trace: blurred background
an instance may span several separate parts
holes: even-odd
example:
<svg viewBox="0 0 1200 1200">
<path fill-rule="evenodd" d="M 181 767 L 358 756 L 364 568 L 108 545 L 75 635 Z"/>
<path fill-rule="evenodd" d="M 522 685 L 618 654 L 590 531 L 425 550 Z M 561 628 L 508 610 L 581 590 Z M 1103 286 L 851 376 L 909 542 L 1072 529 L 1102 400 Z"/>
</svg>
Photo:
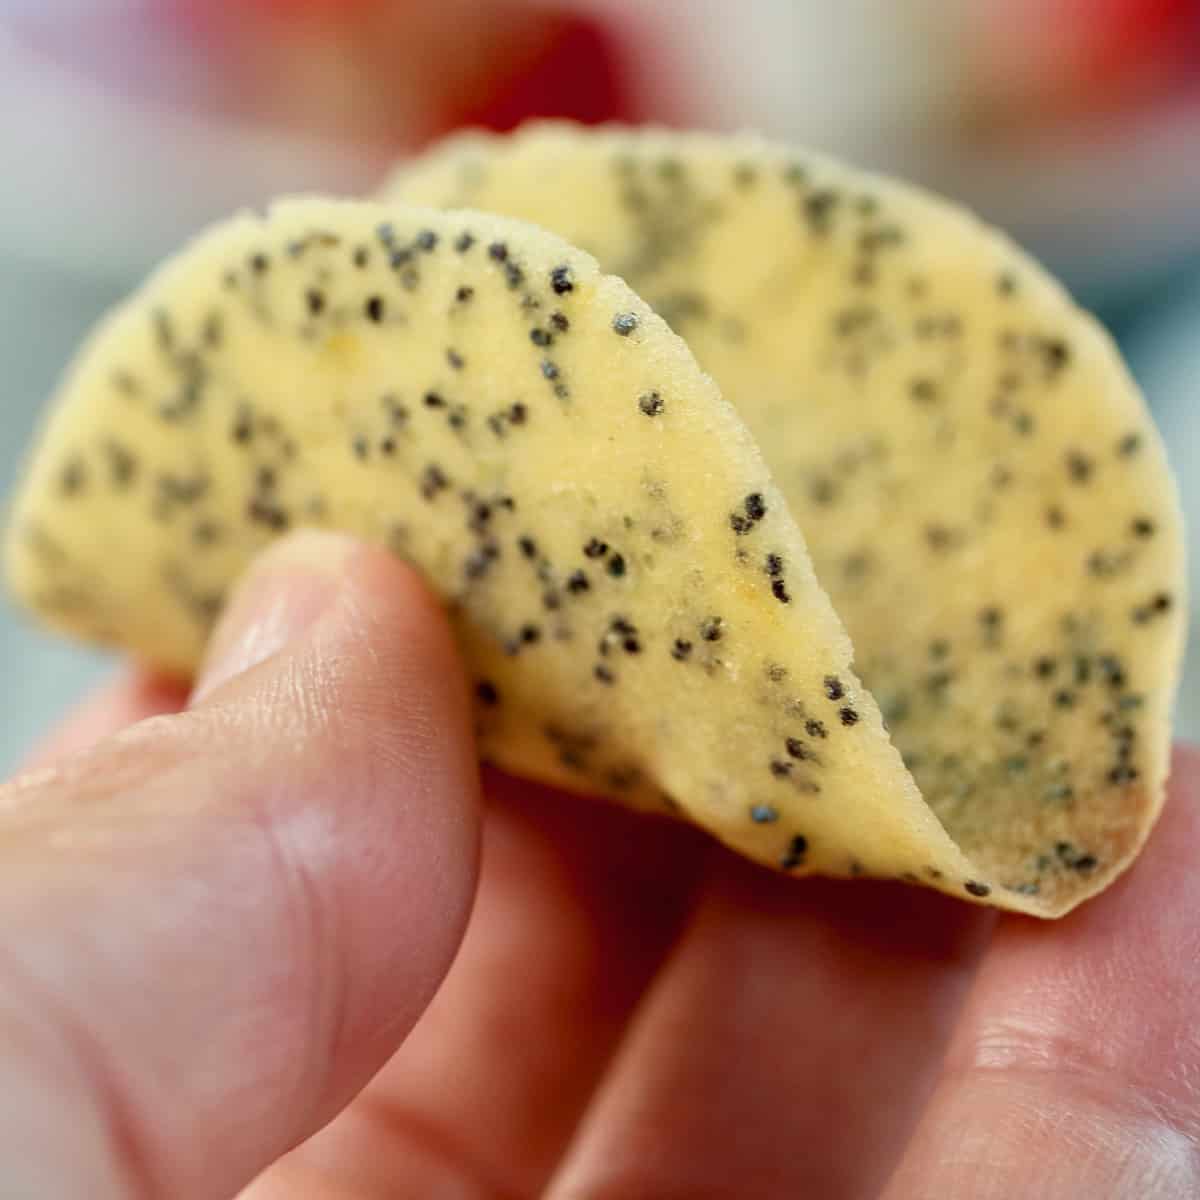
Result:
<svg viewBox="0 0 1200 1200">
<path fill-rule="evenodd" d="M 1200 0 L 681 0 L 237 0 L 0 0 L 0 160 L 8 169 L 0 195 L 0 357 L 5 377 L 0 433 L 0 490 L 7 491 L 39 410 L 77 341 L 99 314 L 189 233 L 232 208 L 289 190 L 367 191 L 397 157 L 464 123 L 505 129 L 538 114 L 725 128 L 751 127 L 915 179 L 963 200 L 1032 248 L 1105 321 L 1121 343 L 1166 435 L 1191 521 L 1193 648 L 1180 699 L 1180 732 L 1200 737 L 1200 398 Z M 0 770 L 7 771 L 38 732 L 111 663 L 39 634 L 0 606 Z"/>
</svg>

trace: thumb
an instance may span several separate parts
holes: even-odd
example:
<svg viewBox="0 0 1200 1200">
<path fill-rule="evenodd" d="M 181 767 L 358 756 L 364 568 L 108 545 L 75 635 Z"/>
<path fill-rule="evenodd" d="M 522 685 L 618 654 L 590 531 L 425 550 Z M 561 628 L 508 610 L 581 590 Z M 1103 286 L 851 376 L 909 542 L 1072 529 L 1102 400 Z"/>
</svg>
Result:
<svg viewBox="0 0 1200 1200">
<path fill-rule="evenodd" d="M 391 1055 L 427 1004 L 457 950 L 472 899 L 477 859 L 477 781 L 466 688 L 446 622 L 414 573 L 383 553 L 328 534 L 301 534 L 267 552 L 232 599 L 188 712 L 145 721 L 55 768 L 41 770 L 0 790 L 0 1143 L 7 1196 L 228 1197 L 287 1149 L 329 1120 Z"/>
</svg>

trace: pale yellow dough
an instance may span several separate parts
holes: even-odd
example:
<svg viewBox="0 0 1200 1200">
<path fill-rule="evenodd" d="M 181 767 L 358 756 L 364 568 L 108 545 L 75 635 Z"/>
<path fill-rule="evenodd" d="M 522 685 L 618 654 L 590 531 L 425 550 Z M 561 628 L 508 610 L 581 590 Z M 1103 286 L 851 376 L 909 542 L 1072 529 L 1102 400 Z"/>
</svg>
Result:
<svg viewBox="0 0 1200 1200">
<path fill-rule="evenodd" d="M 387 544 L 416 564 L 446 600 L 473 673 L 483 754 L 514 772 L 689 818 L 750 857 L 787 872 L 906 878 L 960 897 L 1045 916 L 1058 916 L 1115 878 L 1140 847 L 1160 807 L 1182 620 L 1182 553 L 1178 511 L 1160 443 L 1111 343 L 1032 262 L 967 217 L 923 193 L 754 140 L 549 126 L 508 139 L 460 138 L 395 179 L 384 204 L 298 200 L 215 228 L 160 271 L 94 335 L 71 370 L 16 501 L 7 548 L 8 580 L 22 600 L 59 628 L 126 647 L 175 671 L 191 671 L 231 583 L 262 544 L 299 524 L 343 528 Z M 414 209 L 397 201 L 485 209 L 537 221 L 598 255 L 667 317 L 687 346 L 625 285 L 553 235 L 498 216 Z"/>
<path fill-rule="evenodd" d="M 802 539 L 745 428 L 680 340 L 623 284 L 557 238 L 505 218 L 309 199 L 278 205 L 266 220 L 241 216 L 206 235 L 162 270 L 94 335 L 71 370 L 17 501 L 6 558 L 10 586 L 43 618 L 68 631 L 123 646 L 163 666 L 190 672 L 230 584 L 266 541 L 301 523 L 346 529 L 387 544 L 419 566 L 451 608 L 477 690 L 483 754 L 513 771 L 691 818 L 749 856 L 796 873 L 941 873 L 941 885 L 959 894 L 973 871 L 923 803 L 850 666 L 850 643 L 812 572 Z M 730 516 L 750 512 L 753 530 L 735 535 Z"/>
<path fill-rule="evenodd" d="M 1174 485 L 1146 407 L 1109 339 L 1026 254 L 949 203 L 910 187 L 758 139 L 546 124 L 506 137 L 461 136 L 404 168 L 384 192 L 413 202 L 476 206 L 538 222 L 597 255 L 672 323 L 746 420 L 808 541 L 818 575 L 853 638 L 858 672 L 875 695 L 925 797 L 960 846 L 991 876 L 1038 895 L 1047 910 L 1060 912 L 1109 881 L 1139 848 L 1161 805 L 1185 606 L 1181 525 Z"/>
</svg>

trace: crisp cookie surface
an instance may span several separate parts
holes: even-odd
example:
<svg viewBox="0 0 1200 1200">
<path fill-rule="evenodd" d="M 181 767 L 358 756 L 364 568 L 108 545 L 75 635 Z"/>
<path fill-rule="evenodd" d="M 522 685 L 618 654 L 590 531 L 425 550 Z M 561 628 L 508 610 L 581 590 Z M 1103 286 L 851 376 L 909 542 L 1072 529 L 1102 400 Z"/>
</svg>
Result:
<svg viewBox="0 0 1200 1200">
<path fill-rule="evenodd" d="M 401 170 L 384 192 L 428 204 L 469 204 L 535 221 L 581 245 L 636 288 L 684 337 L 753 431 L 808 542 L 818 574 L 854 640 L 857 671 L 879 700 L 894 740 L 939 820 L 990 881 L 1048 913 L 1060 913 L 1110 880 L 1138 850 L 1162 803 L 1172 702 L 1183 633 L 1183 558 L 1180 517 L 1162 446 L 1131 379 L 1106 335 L 1023 252 L 948 203 L 912 188 L 753 138 L 547 125 L 511 137 L 461 136 Z"/>
<path fill-rule="evenodd" d="M 68 374 L 16 503 L 6 552 L 9 583 L 26 603 L 58 628 L 126 647 L 163 667 L 191 671 L 231 584 L 264 543 L 299 525 L 341 528 L 388 545 L 421 568 L 449 607 L 474 680 L 482 753 L 513 771 L 691 818 L 749 856 L 785 872 L 922 876 L 957 895 L 982 897 L 984 884 L 923 803 L 851 666 L 850 642 L 813 574 L 802 537 L 747 430 L 679 338 L 625 285 L 553 235 L 497 216 L 304 199 L 278 204 L 265 219 L 243 215 L 207 233 L 161 270 L 95 333 Z"/>
</svg>

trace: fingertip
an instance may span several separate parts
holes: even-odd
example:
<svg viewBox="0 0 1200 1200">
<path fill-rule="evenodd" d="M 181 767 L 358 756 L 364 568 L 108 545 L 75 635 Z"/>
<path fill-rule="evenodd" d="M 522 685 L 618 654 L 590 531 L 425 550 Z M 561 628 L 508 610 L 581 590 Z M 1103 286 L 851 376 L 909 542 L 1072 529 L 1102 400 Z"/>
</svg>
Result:
<svg viewBox="0 0 1200 1200">
<path fill-rule="evenodd" d="M 342 1018 L 340 1055 L 351 1077 L 356 1064 L 371 1063 L 416 1021 L 448 971 L 466 927 L 477 882 L 480 847 L 479 777 L 466 672 L 448 620 L 435 595 L 416 571 L 383 549 L 363 544 L 344 557 L 340 590 L 292 665 L 289 688 L 300 693 L 324 725 L 324 770 L 337 823 L 355 830 L 354 845 L 330 877 L 341 914 L 340 943 L 346 961 L 372 965 L 371 978 L 358 978 Z"/>
<path fill-rule="evenodd" d="M 192 708 L 202 704 L 225 685 L 299 641 L 303 634 L 331 605 L 347 580 L 346 570 L 362 545 L 347 534 L 302 528 L 273 543 L 255 558 L 230 590 L 221 615 L 209 638 L 190 699 Z"/>
<path fill-rule="evenodd" d="M 376 655 L 389 655 L 389 672 L 397 683 L 420 681 L 435 692 L 442 729 L 431 729 L 443 744 L 452 731 L 459 736 L 459 745 L 470 748 L 471 775 L 478 790 L 473 741 L 470 692 L 466 667 L 443 605 L 426 581 L 412 566 L 377 546 L 361 545 L 346 562 L 346 576 L 351 585 L 341 598 L 348 615 L 361 621 L 359 632 L 365 639 L 364 650 Z"/>
</svg>

